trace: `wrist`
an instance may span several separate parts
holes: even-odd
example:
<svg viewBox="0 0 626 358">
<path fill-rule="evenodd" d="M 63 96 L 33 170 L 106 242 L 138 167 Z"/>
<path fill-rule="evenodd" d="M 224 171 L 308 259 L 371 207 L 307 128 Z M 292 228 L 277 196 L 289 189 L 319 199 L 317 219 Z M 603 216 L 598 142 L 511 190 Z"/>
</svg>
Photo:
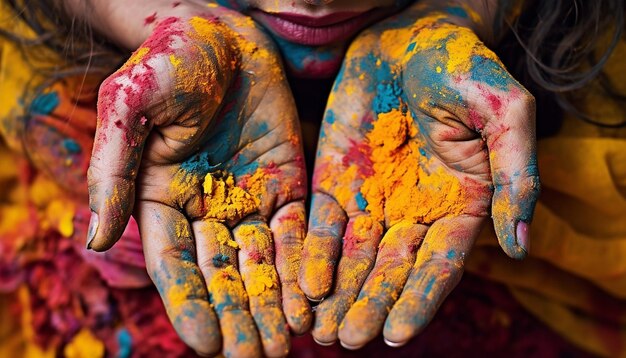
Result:
<svg viewBox="0 0 626 358">
<path fill-rule="evenodd" d="M 158 0 L 133 1 L 119 0 L 100 1 L 96 0 L 63 0 L 62 4 L 66 12 L 71 16 L 87 23 L 91 28 L 109 41 L 123 48 L 130 50 L 135 50 L 148 38 L 161 19 L 169 17 L 182 17 L 189 16 L 193 7 L 198 8 L 192 1 Z"/>
</svg>

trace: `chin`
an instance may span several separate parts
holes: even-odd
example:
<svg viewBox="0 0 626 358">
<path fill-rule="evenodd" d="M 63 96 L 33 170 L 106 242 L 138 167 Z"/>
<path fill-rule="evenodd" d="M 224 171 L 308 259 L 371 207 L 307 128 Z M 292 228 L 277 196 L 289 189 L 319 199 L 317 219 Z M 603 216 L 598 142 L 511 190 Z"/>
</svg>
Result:
<svg viewBox="0 0 626 358">
<path fill-rule="evenodd" d="M 337 74 L 342 62 L 345 52 L 346 44 L 339 44 L 332 46 L 310 46 L 292 43 L 279 38 L 275 37 L 276 42 L 279 48 L 287 70 L 291 76 L 299 78 L 307 78 L 311 79 L 318 78 L 322 79 L 332 77 Z"/>
<path fill-rule="evenodd" d="M 334 77 L 338 72 L 342 62 L 342 58 L 340 57 L 335 58 L 337 59 L 321 61 L 315 58 L 306 60 L 302 63 L 294 64 L 286 61 L 287 70 L 290 76 L 298 78 L 315 79 L 322 79 Z"/>
</svg>

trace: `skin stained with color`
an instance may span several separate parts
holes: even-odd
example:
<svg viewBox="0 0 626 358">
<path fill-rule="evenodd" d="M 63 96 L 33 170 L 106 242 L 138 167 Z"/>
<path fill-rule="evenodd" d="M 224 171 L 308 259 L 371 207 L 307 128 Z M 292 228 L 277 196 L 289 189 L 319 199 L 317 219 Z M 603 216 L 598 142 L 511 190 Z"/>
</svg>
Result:
<svg viewBox="0 0 626 358">
<path fill-rule="evenodd" d="M 313 335 L 318 342 L 329 343 L 339 338 L 348 347 L 359 347 L 382 332 L 390 342 L 404 343 L 428 323 L 443 299 L 460 278 L 465 257 L 481 227 L 491 213 L 502 247 L 512 257 L 524 257 L 525 243 L 516 241 L 515 231 L 518 221 L 529 222 L 538 192 L 538 183 L 534 153 L 534 138 L 532 97 L 506 71 L 495 55 L 484 46 L 470 29 L 453 24 L 446 13 L 427 11 L 427 7 L 418 4 L 405 13 L 364 32 L 351 45 L 330 97 L 321 132 L 313 182 L 313 198 L 309 231 L 305 244 L 300 281 L 304 291 L 310 298 L 319 299 L 330 294 L 318 307 Z M 354 227 L 364 217 L 377 224 L 360 240 L 354 240 Z M 331 292 L 333 278 L 337 281 Z M 512 161 L 510 153 L 517 153 Z"/>
<path fill-rule="evenodd" d="M 114 243 L 133 209 L 132 199 L 137 191 L 134 210 L 142 236 L 148 271 L 158 288 L 176 330 L 187 344 L 203 354 L 221 352 L 227 356 L 258 355 L 281 356 L 287 353 L 289 345 L 289 329 L 299 332 L 306 330 L 311 321 L 310 309 L 292 274 L 300 264 L 294 250 L 301 246 L 285 245 L 280 241 L 287 238 L 277 224 L 303 210 L 306 184 L 297 114 L 275 49 L 250 19 L 225 9 L 209 7 L 185 17 L 161 19 L 154 32 L 123 66 L 102 84 L 99 99 L 99 119 L 90 172 L 91 209 L 99 216 L 91 248 L 103 250 Z M 304 227 L 304 215 L 298 215 L 293 225 Z M 302 241 L 305 233 L 301 228 L 299 237 L 289 236 L 290 240 Z"/>
</svg>

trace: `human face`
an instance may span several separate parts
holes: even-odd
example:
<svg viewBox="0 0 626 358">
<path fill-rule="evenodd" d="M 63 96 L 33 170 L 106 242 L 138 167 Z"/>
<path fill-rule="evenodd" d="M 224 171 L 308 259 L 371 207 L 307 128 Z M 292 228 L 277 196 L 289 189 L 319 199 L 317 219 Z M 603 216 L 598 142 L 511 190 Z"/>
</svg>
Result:
<svg viewBox="0 0 626 358">
<path fill-rule="evenodd" d="M 297 77 L 320 78 L 329 77 L 336 73 L 341 64 L 343 56 L 349 42 L 357 33 L 371 24 L 396 12 L 413 0 L 247 0 L 216 0 L 219 4 L 249 15 L 265 27 L 275 40 L 291 73 Z"/>
</svg>

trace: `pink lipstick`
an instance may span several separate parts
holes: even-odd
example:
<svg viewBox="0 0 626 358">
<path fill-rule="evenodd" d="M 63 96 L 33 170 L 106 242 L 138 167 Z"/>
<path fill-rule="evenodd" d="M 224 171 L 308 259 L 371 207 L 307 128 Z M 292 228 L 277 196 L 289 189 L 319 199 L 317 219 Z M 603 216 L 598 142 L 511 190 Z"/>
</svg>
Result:
<svg viewBox="0 0 626 358">
<path fill-rule="evenodd" d="M 372 10 L 364 12 L 347 12 L 335 13 L 319 17 L 313 17 L 305 15 L 290 13 L 269 13 L 258 10 L 254 10 L 251 15 L 276 35 L 290 42 L 310 46 L 322 46 L 345 40 L 351 37 L 377 18 L 376 13 Z"/>
</svg>

